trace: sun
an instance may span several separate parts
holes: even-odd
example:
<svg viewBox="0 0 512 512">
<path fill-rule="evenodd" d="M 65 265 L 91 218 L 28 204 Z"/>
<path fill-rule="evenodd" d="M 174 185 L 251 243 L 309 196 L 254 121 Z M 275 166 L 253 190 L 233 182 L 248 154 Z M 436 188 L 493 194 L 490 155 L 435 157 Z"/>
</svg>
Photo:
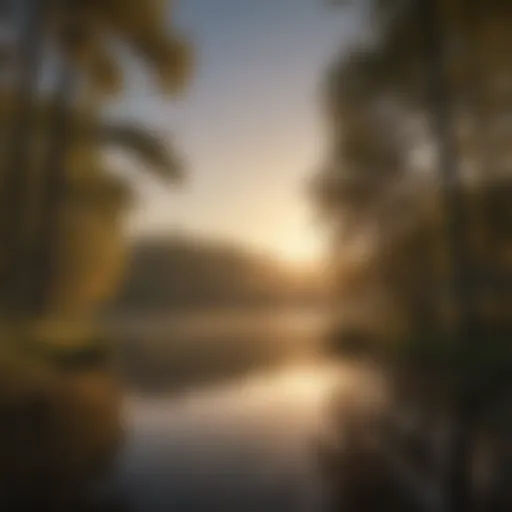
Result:
<svg viewBox="0 0 512 512">
<path fill-rule="evenodd" d="M 334 384 L 338 379 L 339 375 L 338 369 L 327 368 L 320 372 L 314 367 L 302 367 L 291 368 L 283 372 L 277 382 L 281 389 L 285 391 L 302 402 L 306 403 L 320 400 L 324 398 L 327 390 L 332 388 Z"/>
<path fill-rule="evenodd" d="M 295 237 L 284 242 L 279 249 L 279 253 L 282 259 L 287 263 L 293 266 L 306 267 L 318 265 L 322 260 L 323 256 L 323 248 L 320 240 L 314 237 Z"/>
</svg>

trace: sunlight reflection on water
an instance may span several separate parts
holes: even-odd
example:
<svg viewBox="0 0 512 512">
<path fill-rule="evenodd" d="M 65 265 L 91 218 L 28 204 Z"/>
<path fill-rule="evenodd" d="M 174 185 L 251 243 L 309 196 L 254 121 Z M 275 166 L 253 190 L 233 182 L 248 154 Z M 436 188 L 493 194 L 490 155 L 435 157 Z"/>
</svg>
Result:
<svg viewBox="0 0 512 512">
<path fill-rule="evenodd" d="M 325 409 L 330 392 L 339 381 L 340 367 L 326 365 L 295 366 L 246 378 L 232 384 L 165 398 L 149 398 L 139 395 L 132 395 L 126 399 L 127 448 L 121 462 L 120 481 L 136 510 L 170 510 L 210 510 L 202 500 L 209 495 L 208 502 L 216 510 L 285 510 L 289 511 L 318 510 L 319 497 L 315 475 L 314 445 L 316 434 L 325 420 Z"/>
</svg>

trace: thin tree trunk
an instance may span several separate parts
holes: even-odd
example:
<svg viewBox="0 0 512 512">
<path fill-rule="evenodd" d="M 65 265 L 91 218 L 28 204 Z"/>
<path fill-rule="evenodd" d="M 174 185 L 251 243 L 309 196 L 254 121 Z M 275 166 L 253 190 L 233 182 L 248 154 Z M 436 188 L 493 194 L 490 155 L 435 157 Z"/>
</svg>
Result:
<svg viewBox="0 0 512 512">
<path fill-rule="evenodd" d="M 1 229 L 5 240 L 4 264 L 0 278 L 0 296 L 1 304 L 9 317 L 16 316 L 21 313 L 24 298 L 19 290 L 20 280 L 24 270 L 22 264 L 25 259 L 27 249 L 24 233 L 27 208 L 27 181 L 30 170 L 30 163 L 32 135 L 32 124 L 34 120 L 39 70 L 41 62 L 41 41 L 44 22 L 45 0 L 28 0 L 24 8 L 25 21 L 21 36 L 17 91 L 14 101 L 14 113 L 12 119 L 11 137 L 9 141 L 3 176 L 4 211 Z"/>
<path fill-rule="evenodd" d="M 70 139 L 71 119 L 71 109 L 74 93 L 74 68 L 66 57 L 62 55 L 51 106 L 52 111 L 49 119 L 47 153 L 42 166 L 42 175 L 40 185 L 40 200 L 39 221 L 37 226 L 30 264 L 26 274 L 23 289 L 28 299 L 28 311 L 31 317 L 37 319 L 45 316 L 52 300 L 62 233 L 62 223 L 68 186 L 68 164 L 67 159 Z M 47 465 L 46 475 L 37 475 L 34 484 L 34 490 L 39 507 L 50 510 L 58 510 L 63 509 L 61 502 L 62 495 L 65 491 L 59 466 L 59 454 L 51 444 L 53 434 L 47 423 L 51 418 L 43 418 L 40 443 L 43 447 L 41 455 Z"/>
<path fill-rule="evenodd" d="M 43 169 L 42 206 L 39 227 L 39 234 L 31 282 L 31 291 L 33 311 L 36 315 L 43 315 L 48 312 L 53 296 L 59 253 L 61 247 L 62 223 L 66 198 L 68 191 L 68 178 L 67 159 L 71 135 L 71 109 L 75 92 L 74 81 L 74 69 L 71 63 L 67 58 L 63 57 L 53 105 L 53 112 L 50 122 L 50 140 L 46 162 Z"/>
<path fill-rule="evenodd" d="M 429 79 L 428 90 L 434 135 L 437 140 L 438 148 L 440 177 L 446 220 L 448 249 L 450 253 L 452 277 L 451 289 L 458 316 L 454 334 L 460 349 L 464 350 L 468 349 L 473 334 L 471 330 L 471 291 L 468 287 L 468 277 L 469 263 L 467 258 L 464 213 L 463 185 L 458 166 L 457 150 L 453 127 L 452 104 L 447 75 L 446 48 L 443 39 L 444 32 L 438 0 L 421 0 L 427 63 L 429 70 Z M 448 473 L 447 489 L 449 510 L 453 512 L 469 512 L 471 505 L 471 464 L 474 423 L 468 385 L 463 374 L 457 376 L 458 386 L 454 411 L 454 426 Z"/>
</svg>

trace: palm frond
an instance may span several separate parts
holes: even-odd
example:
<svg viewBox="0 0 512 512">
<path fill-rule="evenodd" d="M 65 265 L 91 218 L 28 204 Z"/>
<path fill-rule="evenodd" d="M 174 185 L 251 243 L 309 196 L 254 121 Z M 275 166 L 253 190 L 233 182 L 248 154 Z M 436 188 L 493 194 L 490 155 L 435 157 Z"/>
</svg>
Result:
<svg viewBox="0 0 512 512">
<path fill-rule="evenodd" d="M 148 168 L 156 175 L 161 178 L 175 182 L 181 182 L 184 176 L 183 166 L 180 158 L 175 150 L 158 136 L 145 129 L 135 125 L 120 123 L 101 123 L 94 132 L 98 143 L 107 146 L 117 146 L 123 149 L 131 152 L 144 163 L 148 164 Z"/>
<path fill-rule="evenodd" d="M 72 132 L 73 144 L 80 147 L 90 145 L 91 149 L 114 147 L 130 153 L 144 164 L 156 176 L 175 183 L 182 181 L 184 177 L 184 171 L 182 161 L 173 145 L 151 130 L 138 124 L 120 121 L 109 121 L 92 118 L 82 109 L 75 109 L 73 113 Z M 44 141 L 48 131 L 49 118 L 53 108 L 53 103 L 46 98 L 40 98 L 37 107 L 36 125 L 34 129 L 35 138 L 40 138 Z M 12 93 L 0 90 L 0 133 L 8 132 L 12 119 Z"/>
</svg>

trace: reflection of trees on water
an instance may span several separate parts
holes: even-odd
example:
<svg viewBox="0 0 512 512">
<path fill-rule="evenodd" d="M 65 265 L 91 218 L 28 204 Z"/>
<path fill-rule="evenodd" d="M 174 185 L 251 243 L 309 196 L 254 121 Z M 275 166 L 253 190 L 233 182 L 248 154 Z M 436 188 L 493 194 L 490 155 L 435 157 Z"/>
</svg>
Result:
<svg viewBox="0 0 512 512">
<path fill-rule="evenodd" d="M 0 400 L 0 451 L 2 455 L 0 466 L 0 495 L 9 505 L 9 510 L 24 507 L 28 510 L 35 510 L 40 506 L 51 506 L 58 510 L 71 510 L 71 507 L 84 501 L 97 480 L 105 477 L 122 440 L 122 430 L 119 421 L 119 396 L 116 382 L 109 370 L 100 368 L 76 370 L 27 367 L 26 360 L 16 366 L 2 368 Z"/>
</svg>

